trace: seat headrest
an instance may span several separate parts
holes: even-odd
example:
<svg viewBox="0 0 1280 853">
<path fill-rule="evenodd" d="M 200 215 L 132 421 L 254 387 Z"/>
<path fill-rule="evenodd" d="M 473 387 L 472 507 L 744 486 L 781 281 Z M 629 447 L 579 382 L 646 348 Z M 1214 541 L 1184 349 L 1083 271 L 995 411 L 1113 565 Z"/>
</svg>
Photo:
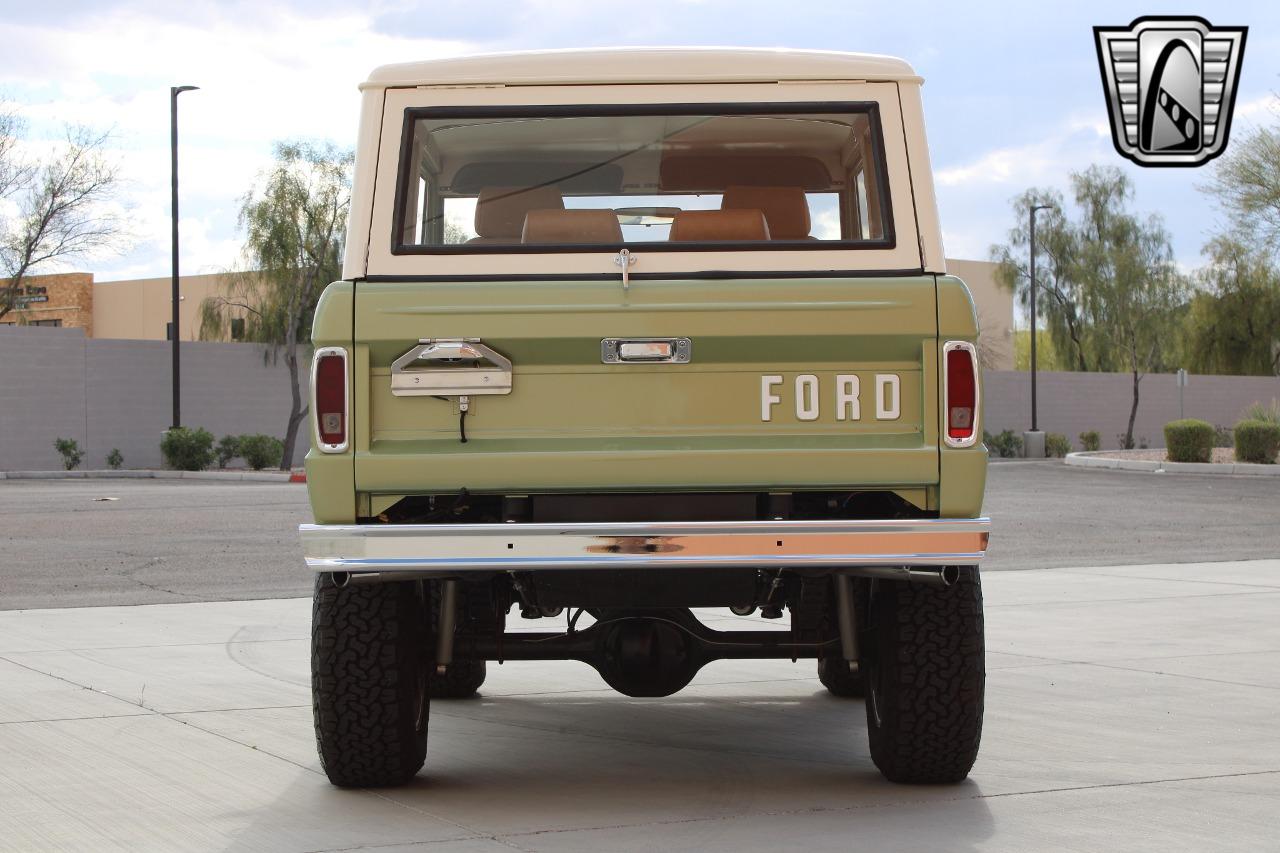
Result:
<svg viewBox="0 0 1280 853">
<path fill-rule="evenodd" d="M 528 244 L 621 244 L 624 238 L 617 217 L 613 210 L 597 209 L 549 209 L 528 211 L 524 222 L 522 242 Z"/>
<path fill-rule="evenodd" d="M 799 187 L 769 186 L 730 186 L 725 190 L 722 201 L 722 210 L 733 209 L 758 209 L 764 214 L 772 239 L 794 240 L 807 239 L 810 235 L 811 224 L 809 206 L 803 189 Z"/>
<path fill-rule="evenodd" d="M 682 211 L 673 218 L 669 239 L 674 242 L 693 241 L 761 241 L 770 239 L 770 232 L 763 213 L 759 210 L 736 209 L 732 210 L 694 210 Z"/>
<path fill-rule="evenodd" d="M 475 215 L 475 231 L 481 238 L 507 238 L 514 243 L 520 240 L 526 214 L 532 209 L 563 209 L 563 201 L 559 189 L 554 186 L 538 187 L 486 187 L 478 193 Z"/>
</svg>

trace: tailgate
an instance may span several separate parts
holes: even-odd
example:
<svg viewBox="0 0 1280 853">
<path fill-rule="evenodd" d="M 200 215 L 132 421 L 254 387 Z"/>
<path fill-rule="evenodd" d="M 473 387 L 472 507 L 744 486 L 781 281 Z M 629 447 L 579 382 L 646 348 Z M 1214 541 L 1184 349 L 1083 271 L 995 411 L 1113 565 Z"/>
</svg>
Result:
<svg viewBox="0 0 1280 853">
<path fill-rule="evenodd" d="M 557 281 L 359 282 L 356 286 L 353 423 L 357 490 L 376 493 L 479 491 L 783 489 L 881 485 L 914 486 L 938 483 L 936 293 L 932 276 L 870 278 L 636 280 L 626 292 L 618 281 Z M 462 442 L 458 400 L 392 394 L 391 363 L 427 338 L 476 338 L 512 362 L 512 393 L 470 397 Z M 603 363 L 603 339 L 689 339 L 689 363 Z"/>
</svg>

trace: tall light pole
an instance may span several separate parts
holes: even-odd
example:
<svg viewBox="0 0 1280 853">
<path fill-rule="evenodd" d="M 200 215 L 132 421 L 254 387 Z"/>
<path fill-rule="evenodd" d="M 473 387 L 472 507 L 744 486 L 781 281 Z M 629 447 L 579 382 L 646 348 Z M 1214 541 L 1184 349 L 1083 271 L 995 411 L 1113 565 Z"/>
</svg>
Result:
<svg viewBox="0 0 1280 853">
<path fill-rule="evenodd" d="M 181 427 L 180 402 L 179 308 L 180 304 L 179 273 L 179 215 L 178 192 L 178 119 L 177 107 L 179 94 L 199 88 L 194 86 L 179 86 L 170 88 L 171 116 L 171 225 L 172 229 L 171 336 L 172 370 L 172 428 Z"/>
<path fill-rule="evenodd" d="M 1035 232 L 1037 211 L 1043 209 L 1054 209 L 1053 205 L 1033 205 L 1030 210 L 1030 228 L 1029 232 L 1030 252 L 1029 272 L 1030 282 L 1030 361 L 1031 383 L 1031 432 L 1038 432 L 1037 409 L 1037 371 L 1036 338 L 1037 316 L 1036 299 L 1037 295 L 1036 274 L 1036 251 Z"/>
</svg>

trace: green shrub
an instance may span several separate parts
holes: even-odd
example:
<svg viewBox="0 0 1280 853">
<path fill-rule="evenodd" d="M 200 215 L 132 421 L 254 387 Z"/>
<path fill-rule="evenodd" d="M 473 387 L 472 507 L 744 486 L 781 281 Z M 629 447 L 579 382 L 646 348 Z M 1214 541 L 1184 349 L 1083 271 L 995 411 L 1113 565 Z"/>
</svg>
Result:
<svg viewBox="0 0 1280 853">
<path fill-rule="evenodd" d="M 225 435 L 218 442 L 216 449 L 216 455 L 217 463 L 219 468 L 226 468 L 231 460 L 236 457 L 241 456 L 240 447 L 240 438 L 236 436 Z"/>
<path fill-rule="evenodd" d="M 1185 419 L 1168 422 L 1164 428 L 1168 459 L 1174 462 L 1207 462 L 1211 461 L 1214 435 L 1214 426 L 1204 421 L 1195 419 Z"/>
<path fill-rule="evenodd" d="M 123 464 L 123 457 L 121 451 L 117 448 L 113 448 L 107 455 L 106 460 L 108 467 L 113 470 L 117 470 L 121 468 Z"/>
<path fill-rule="evenodd" d="M 1234 431 L 1236 460 L 1240 462 L 1274 464 L 1280 451 L 1280 422 L 1270 422 L 1262 420 L 1243 420 L 1236 424 Z"/>
<path fill-rule="evenodd" d="M 1010 430 L 1005 430 L 994 436 L 988 432 L 984 431 L 984 442 L 992 455 L 997 455 L 1003 458 L 1010 458 L 1020 456 L 1022 449 L 1022 438 Z"/>
<path fill-rule="evenodd" d="M 279 439 L 263 434 L 241 435 L 238 440 L 239 453 L 253 470 L 260 470 L 270 465 L 278 465 L 282 459 L 283 451 L 283 442 Z"/>
<path fill-rule="evenodd" d="M 53 443 L 56 450 L 62 457 L 65 470 L 73 470 L 79 466 L 84 456 L 84 451 L 78 448 L 78 443 L 73 439 L 65 439 L 58 436 Z"/>
<path fill-rule="evenodd" d="M 1214 448 L 1228 448 L 1234 446 L 1234 441 L 1232 428 L 1215 424 Z"/>
<path fill-rule="evenodd" d="M 1100 435 L 1098 431 L 1094 430 L 1082 432 L 1078 436 L 1083 450 L 1089 452 L 1095 452 L 1100 450 Z"/>
<path fill-rule="evenodd" d="M 192 429 L 180 427 L 170 429 L 165 432 L 161 442 L 161 450 L 167 465 L 175 470 L 198 471 L 207 468 L 214 460 L 215 455 L 213 448 L 214 439 L 212 434 L 201 428 Z"/>
<path fill-rule="evenodd" d="M 1255 402 L 1244 411 L 1241 416 L 1241 421 L 1261 421 L 1280 425 L 1280 400 L 1273 399 L 1269 405 L 1264 405 L 1260 402 Z"/>
<path fill-rule="evenodd" d="M 1066 456 L 1072 449 L 1071 443 L 1065 435 L 1056 433 L 1048 433 L 1045 438 L 1047 456 L 1061 458 Z"/>
</svg>

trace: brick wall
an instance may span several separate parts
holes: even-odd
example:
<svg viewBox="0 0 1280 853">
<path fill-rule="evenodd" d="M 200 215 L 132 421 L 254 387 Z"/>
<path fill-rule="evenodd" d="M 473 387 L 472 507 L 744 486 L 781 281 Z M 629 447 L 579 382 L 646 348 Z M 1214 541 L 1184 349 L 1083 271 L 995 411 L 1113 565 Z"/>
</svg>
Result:
<svg viewBox="0 0 1280 853">
<path fill-rule="evenodd" d="M 72 273 L 30 276 L 24 277 L 19 296 L 21 307 L 10 312 L 0 322 L 22 324 L 54 320 L 60 320 L 62 328 L 82 329 L 88 337 L 93 335 L 93 300 L 94 278 L 92 273 Z M 0 280 L 0 286 L 6 286 L 9 280 Z"/>
</svg>

